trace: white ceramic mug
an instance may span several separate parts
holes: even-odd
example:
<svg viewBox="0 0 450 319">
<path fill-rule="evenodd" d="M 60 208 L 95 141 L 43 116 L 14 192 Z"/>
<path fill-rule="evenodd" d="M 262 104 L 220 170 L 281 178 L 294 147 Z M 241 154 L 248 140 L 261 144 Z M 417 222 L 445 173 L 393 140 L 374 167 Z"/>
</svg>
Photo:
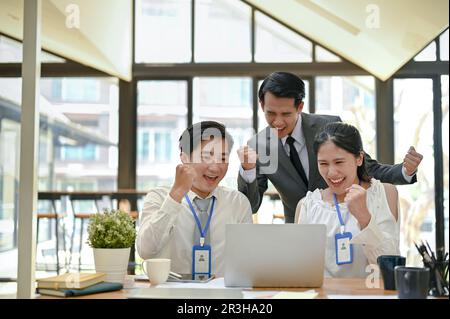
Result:
<svg viewBox="0 0 450 319">
<path fill-rule="evenodd" d="M 171 264 L 171 259 L 155 258 L 153 259 L 147 259 L 142 262 L 142 268 L 144 272 L 148 277 L 150 281 L 151 285 L 157 285 L 166 282 L 168 278 L 170 270 Z"/>
</svg>

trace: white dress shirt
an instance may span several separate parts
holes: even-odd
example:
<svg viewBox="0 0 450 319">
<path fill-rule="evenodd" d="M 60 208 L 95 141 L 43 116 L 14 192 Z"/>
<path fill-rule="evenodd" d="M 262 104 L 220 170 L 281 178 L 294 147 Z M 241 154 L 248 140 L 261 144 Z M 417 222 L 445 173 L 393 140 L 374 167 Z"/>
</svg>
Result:
<svg viewBox="0 0 450 319">
<path fill-rule="evenodd" d="M 194 243 L 194 233 L 199 231 L 193 215 L 185 199 L 178 203 L 170 197 L 170 187 L 159 187 L 152 190 L 146 195 L 140 217 L 140 226 L 136 242 L 138 254 L 144 259 L 155 258 L 171 258 L 171 270 L 178 273 L 187 274 L 192 273 L 192 250 Z M 252 223 L 252 214 L 250 204 L 247 198 L 239 191 L 219 186 L 208 197 L 214 196 L 216 199 L 208 233 L 209 232 L 212 258 L 211 263 L 211 272 L 217 276 L 224 276 L 225 224 Z M 192 203 L 197 195 L 190 190 L 188 196 Z"/>
<path fill-rule="evenodd" d="M 392 214 L 388 204 L 383 183 L 377 180 L 372 178 L 371 185 L 367 190 L 367 205 L 372 218 L 369 223 L 362 231 L 358 222 L 354 216 L 350 213 L 345 203 L 339 203 L 340 209 L 345 226 L 345 232 L 352 232 L 353 256 L 353 260 L 352 264 L 336 265 L 335 238 L 335 234 L 340 233 L 340 224 L 334 204 L 323 201 L 320 188 L 308 193 L 297 205 L 296 214 L 297 216 L 299 213 L 298 224 L 325 224 L 327 229 L 327 234 L 325 260 L 325 276 L 334 277 L 355 277 L 366 278 L 369 274 L 366 270 L 367 265 L 371 264 L 376 265 L 378 256 L 383 255 L 399 255 L 399 214 L 397 222 Z"/>
</svg>

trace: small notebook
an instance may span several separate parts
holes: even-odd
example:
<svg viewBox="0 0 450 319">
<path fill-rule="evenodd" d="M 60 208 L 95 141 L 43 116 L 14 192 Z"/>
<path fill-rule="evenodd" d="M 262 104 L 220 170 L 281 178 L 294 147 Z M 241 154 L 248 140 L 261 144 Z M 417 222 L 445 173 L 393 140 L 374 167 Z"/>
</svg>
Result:
<svg viewBox="0 0 450 319">
<path fill-rule="evenodd" d="M 112 291 L 119 290 L 123 288 L 123 284 L 119 283 L 103 282 L 96 284 L 86 288 L 80 289 L 52 289 L 38 288 L 36 292 L 43 295 L 49 295 L 63 297 L 70 297 L 86 295 L 99 293 Z"/>
<path fill-rule="evenodd" d="M 37 279 L 37 288 L 47 288 L 55 290 L 62 289 L 82 289 L 96 284 L 105 280 L 107 274 L 101 273 L 66 273 L 61 275 L 45 278 Z"/>
</svg>

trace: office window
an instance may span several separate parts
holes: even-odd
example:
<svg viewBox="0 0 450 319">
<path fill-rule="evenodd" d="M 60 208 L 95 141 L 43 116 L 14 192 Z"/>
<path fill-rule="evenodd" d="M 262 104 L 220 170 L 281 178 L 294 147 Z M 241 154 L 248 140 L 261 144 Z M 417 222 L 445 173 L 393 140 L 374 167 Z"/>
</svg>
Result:
<svg viewBox="0 0 450 319">
<path fill-rule="evenodd" d="M 9 278 L 16 278 L 17 270 L 17 232 L 19 180 L 20 129 L 20 103 L 15 102 L 21 100 L 21 78 L 0 78 L 0 278 L 4 277 Z"/>
<path fill-rule="evenodd" d="M 63 161 L 67 160 L 78 161 L 91 161 L 96 160 L 96 146 L 92 144 L 86 144 L 88 145 L 80 146 L 61 146 L 60 151 L 60 155 L 59 159 Z"/>
<path fill-rule="evenodd" d="M 308 40 L 278 23 L 272 19 L 261 13 L 255 11 L 256 29 L 256 44 L 255 61 L 260 62 L 312 62 L 312 43 Z"/>
<path fill-rule="evenodd" d="M 99 189 L 95 181 L 92 181 L 85 179 L 80 178 L 74 179 L 69 178 L 65 180 L 58 183 L 58 188 L 63 189 L 67 189 L 65 190 L 71 191 L 79 189 L 87 191 L 95 191 Z M 81 201 L 80 200 L 80 205 L 81 205 L 85 204 L 87 209 L 85 210 L 80 208 L 82 212 L 83 211 L 88 211 L 92 210 L 92 203 Z"/>
<path fill-rule="evenodd" d="M 217 116 L 217 113 L 213 115 L 211 111 L 217 111 L 211 108 L 215 107 L 246 109 L 251 101 L 252 96 L 251 91 L 251 79 L 247 78 L 235 78 L 215 77 L 213 78 L 194 78 L 194 97 L 195 95 L 194 104 L 194 117 L 196 120 L 198 116 L 204 118 L 210 115 L 204 115 L 203 111 L 210 111 L 212 116 Z M 197 110 L 196 107 L 203 108 Z M 209 109 L 206 107 L 212 107 Z"/>
<path fill-rule="evenodd" d="M 401 217 L 401 253 L 407 258 L 407 264 L 422 265 L 421 259 L 416 250 L 413 242 L 427 241 L 434 251 L 435 241 L 435 212 L 434 177 L 433 132 L 433 95 L 431 79 L 394 79 L 394 111 L 395 163 L 401 163 L 411 144 L 424 156 L 417 174 L 417 183 L 412 185 L 398 186 Z"/>
<path fill-rule="evenodd" d="M 251 45 L 250 41 L 251 25 L 251 10 L 249 6 L 238 0 L 218 1 L 200 0 L 196 0 L 195 41 L 195 62 L 247 62 L 251 61 Z"/>
<path fill-rule="evenodd" d="M 169 133 L 155 133 L 155 157 L 156 161 L 161 162 L 165 162 L 170 160 L 171 158 L 172 149 L 175 145 L 172 144 L 171 138 L 171 134 Z"/>
<path fill-rule="evenodd" d="M 22 43 L 7 37 L 0 35 L 0 63 L 22 63 Z M 44 51 L 41 51 L 41 62 L 58 63 L 63 63 L 67 61 L 64 59 Z"/>
<path fill-rule="evenodd" d="M 138 134 L 138 159 L 142 161 L 145 161 L 149 159 L 149 151 L 150 145 L 149 147 L 150 141 L 150 133 L 148 132 L 139 131 Z"/>
<path fill-rule="evenodd" d="M 96 79 L 86 78 L 63 78 L 61 85 L 61 100 L 69 102 L 97 102 L 100 97 L 100 88 L 99 83 Z"/>
<path fill-rule="evenodd" d="M 55 104 L 59 104 L 64 105 L 68 103 L 76 104 L 80 103 L 81 104 L 91 103 L 100 104 L 97 106 L 101 108 L 101 104 L 108 104 L 110 99 L 110 89 L 108 81 L 99 81 L 95 78 L 67 77 L 63 78 L 54 78 L 50 81 L 45 81 L 41 82 L 42 89 L 44 97 L 50 100 Z"/>
<path fill-rule="evenodd" d="M 142 128 L 138 133 L 138 159 L 144 163 L 154 163 L 154 164 L 171 162 L 174 150 L 173 149 L 174 147 L 176 154 L 178 151 L 178 143 L 172 139 L 172 133 L 168 130 L 161 128 L 154 129 L 150 129 Z"/>
<path fill-rule="evenodd" d="M 18 197 L 17 196 L 19 184 L 18 171 L 19 144 L 20 126 L 17 122 L 4 118 L 0 120 L 1 127 L 0 128 L 0 252 L 8 250 L 12 248 L 16 245 L 16 226 L 15 222 L 17 217 L 17 211 L 18 207 L 16 205 Z M 2 107 L 2 100 L 0 94 L 0 110 Z M 0 267 L 0 278 L 2 270 Z"/>
<path fill-rule="evenodd" d="M 138 104 L 142 105 L 146 105 L 145 109 L 149 110 L 149 106 L 153 106 L 156 113 L 160 113 L 167 110 L 172 107 L 178 107 L 182 106 L 181 108 L 177 108 L 176 111 L 187 112 L 184 107 L 187 103 L 187 98 L 186 93 L 187 85 L 185 81 L 171 81 L 140 81 L 138 85 Z"/>
<path fill-rule="evenodd" d="M 344 121 L 357 127 L 361 134 L 365 151 L 374 158 L 376 158 L 376 137 L 375 82 L 373 76 L 352 76 L 348 77 L 340 76 L 334 76 L 330 77 L 316 77 L 316 90 L 315 94 L 316 102 L 316 114 L 327 114 L 339 116 Z"/>
<path fill-rule="evenodd" d="M 433 41 L 418 54 L 414 57 L 414 61 L 436 61 L 436 43 L 437 42 Z"/>
<path fill-rule="evenodd" d="M 40 102 L 40 134 L 38 172 L 38 190 L 85 191 L 110 190 L 117 189 L 118 141 L 118 80 L 114 78 L 42 78 L 40 85 L 41 93 Z M 44 270 L 44 265 L 50 269 L 55 265 L 54 243 L 55 239 L 50 223 L 44 221 L 40 223 L 39 238 L 36 255 L 37 269 Z M 86 212 L 92 211 L 91 203 L 84 202 L 76 208 Z M 60 208 L 64 212 L 70 212 L 68 201 L 62 200 Z M 40 202 L 38 208 L 48 212 L 46 207 Z M 20 100 L 16 100 L 17 104 L 20 113 Z"/>
<path fill-rule="evenodd" d="M 179 137 L 187 125 L 187 81 L 171 81 L 173 80 L 161 81 L 153 80 L 151 81 L 142 81 L 138 82 L 138 95 L 137 162 L 137 188 L 141 190 L 147 190 L 152 187 L 166 185 L 172 185 L 175 175 L 175 166 L 180 163 L 178 141 Z"/>
<path fill-rule="evenodd" d="M 440 60 L 443 61 L 449 61 L 449 29 L 447 29 L 440 37 L 439 45 L 440 47 Z"/>
<path fill-rule="evenodd" d="M 236 181 L 240 163 L 236 153 L 237 149 L 248 141 L 254 133 L 252 127 L 252 92 L 251 94 L 252 83 L 250 78 L 232 77 L 199 77 L 194 78 L 193 91 L 193 123 L 206 120 L 213 120 L 221 123 L 225 125 L 235 141 L 230 157 L 230 163 L 227 175 L 224 179 L 223 183 L 228 186 L 236 188 L 238 183 Z"/>
<path fill-rule="evenodd" d="M 118 80 L 111 78 L 43 78 L 41 82 L 41 136 L 43 140 L 41 147 L 45 146 L 47 150 L 44 160 L 39 161 L 39 182 L 40 190 L 68 190 L 59 188 L 66 186 L 73 190 L 89 190 L 87 189 L 78 189 L 84 185 L 96 185 L 101 189 L 117 189 L 118 141 Z M 68 179 L 71 183 L 65 183 Z"/>
<path fill-rule="evenodd" d="M 191 0 L 136 0 L 136 32 L 135 61 L 138 63 L 183 63 L 191 61 Z"/>
</svg>

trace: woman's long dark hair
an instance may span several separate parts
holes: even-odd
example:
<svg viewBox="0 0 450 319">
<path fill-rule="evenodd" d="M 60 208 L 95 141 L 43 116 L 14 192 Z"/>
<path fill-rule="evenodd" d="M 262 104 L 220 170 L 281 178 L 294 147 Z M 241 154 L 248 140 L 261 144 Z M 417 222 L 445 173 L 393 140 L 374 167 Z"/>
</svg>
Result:
<svg viewBox="0 0 450 319">
<path fill-rule="evenodd" d="M 363 158 L 362 165 L 357 167 L 357 175 L 359 179 L 366 182 L 370 182 L 370 177 L 367 171 L 365 163 L 365 155 L 363 148 L 362 140 L 358 130 L 354 126 L 340 122 L 333 122 L 324 126 L 320 132 L 316 135 L 313 146 L 316 156 L 321 145 L 329 141 L 333 142 L 338 147 L 343 149 L 357 157 L 363 152 Z"/>
</svg>

